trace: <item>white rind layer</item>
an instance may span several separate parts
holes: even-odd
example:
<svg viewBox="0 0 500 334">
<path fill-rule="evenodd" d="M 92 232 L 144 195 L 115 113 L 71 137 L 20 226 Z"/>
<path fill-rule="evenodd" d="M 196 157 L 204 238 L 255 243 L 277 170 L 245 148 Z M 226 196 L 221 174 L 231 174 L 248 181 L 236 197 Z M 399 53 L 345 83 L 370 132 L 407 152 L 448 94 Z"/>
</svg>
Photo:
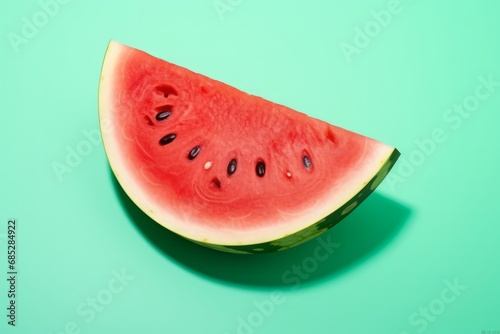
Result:
<svg viewBox="0 0 500 334">
<path fill-rule="evenodd" d="M 122 58 L 127 56 L 128 47 L 114 41 L 110 41 L 106 53 L 100 78 L 99 93 L 99 116 L 103 141 L 106 153 L 112 169 L 121 186 L 134 203 L 154 220 L 171 231 L 190 239 L 205 243 L 224 245 L 249 245 L 273 241 L 295 233 L 319 221 L 335 211 L 360 192 L 363 188 L 380 170 L 393 153 L 394 148 L 379 142 L 376 150 L 371 149 L 369 157 L 365 155 L 351 175 L 347 176 L 341 187 L 342 191 L 339 194 L 339 187 L 332 188 L 331 192 L 327 193 L 305 212 L 294 216 L 283 213 L 283 218 L 287 224 L 280 224 L 278 229 L 275 221 L 271 221 L 267 224 L 262 224 L 261 227 L 245 231 L 214 228 L 201 223 L 192 222 L 187 224 L 175 210 L 167 208 L 164 202 L 159 202 L 141 186 L 142 182 L 134 177 L 135 173 L 130 169 L 137 166 L 130 163 L 123 151 L 115 131 L 120 131 L 119 126 L 113 123 L 114 98 L 115 92 L 113 80 L 116 76 L 116 66 Z"/>
</svg>

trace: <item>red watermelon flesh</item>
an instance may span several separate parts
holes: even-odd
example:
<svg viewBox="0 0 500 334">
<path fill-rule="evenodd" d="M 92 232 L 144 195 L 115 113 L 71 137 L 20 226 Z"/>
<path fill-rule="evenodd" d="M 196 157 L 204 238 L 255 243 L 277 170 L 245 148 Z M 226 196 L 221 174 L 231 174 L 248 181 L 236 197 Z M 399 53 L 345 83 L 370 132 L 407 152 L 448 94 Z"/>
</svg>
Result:
<svg viewBox="0 0 500 334">
<path fill-rule="evenodd" d="M 366 197 L 368 182 L 371 189 L 377 186 L 395 162 L 399 153 L 394 148 L 372 139 L 308 116 L 289 108 L 243 92 L 231 86 L 152 56 L 139 50 L 111 41 L 107 50 L 100 79 L 99 98 L 100 121 L 105 149 L 112 169 L 121 185 L 129 196 L 146 214 L 165 227 L 189 239 L 219 249 L 230 250 L 232 246 L 244 246 L 246 251 L 256 249 L 266 250 L 267 243 L 275 242 L 304 231 L 346 205 L 355 203 L 356 197 Z M 286 248 L 295 244 L 285 244 Z"/>
</svg>

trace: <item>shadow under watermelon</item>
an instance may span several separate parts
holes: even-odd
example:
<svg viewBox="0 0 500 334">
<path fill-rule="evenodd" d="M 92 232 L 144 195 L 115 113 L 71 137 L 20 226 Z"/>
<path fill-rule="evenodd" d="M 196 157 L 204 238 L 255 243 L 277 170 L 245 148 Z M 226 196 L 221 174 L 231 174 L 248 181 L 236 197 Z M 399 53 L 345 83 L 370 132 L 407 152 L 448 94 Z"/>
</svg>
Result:
<svg viewBox="0 0 500 334">
<path fill-rule="evenodd" d="M 368 260 L 389 244 L 405 225 L 412 211 L 407 207 L 375 192 L 371 195 L 340 223 L 318 237 L 294 248 L 280 252 L 251 255 L 241 255 L 222 252 L 200 246 L 177 235 L 158 224 L 139 209 L 125 193 L 112 173 L 110 172 L 118 199 L 131 221 L 147 241 L 167 258 L 174 261 L 194 273 L 225 284 L 248 285 L 256 288 L 297 287 L 304 287 L 323 280 L 328 280 L 347 271 Z"/>
</svg>

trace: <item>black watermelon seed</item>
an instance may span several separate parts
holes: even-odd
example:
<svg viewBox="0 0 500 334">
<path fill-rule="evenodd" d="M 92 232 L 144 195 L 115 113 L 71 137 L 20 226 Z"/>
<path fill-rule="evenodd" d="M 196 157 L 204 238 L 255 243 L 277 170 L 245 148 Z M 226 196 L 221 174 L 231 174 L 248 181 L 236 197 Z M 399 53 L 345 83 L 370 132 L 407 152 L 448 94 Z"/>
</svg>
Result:
<svg viewBox="0 0 500 334">
<path fill-rule="evenodd" d="M 166 145 L 172 142 L 176 138 L 176 134 L 172 133 L 163 137 L 159 140 L 159 144 L 163 146 L 164 145 Z"/>
<path fill-rule="evenodd" d="M 265 163 L 263 161 L 259 161 L 256 166 L 256 172 L 257 176 L 262 177 L 264 176 L 266 167 L 265 168 Z"/>
<path fill-rule="evenodd" d="M 229 163 L 227 168 L 227 172 L 229 176 L 230 175 L 234 174 L 237 168 L 237 163 L 236 159 L 232 159 Z"/>
<path fill-rule="evenodd" d="M 304 167 L 307 169 L 309 169 L 313 166 L 312 165 L 310 158 L 306 155 L 304 155 L 302 160 L 303 160 Z"/>
<path fill-rule="evenodd" d="M 164 111 L 157 113 L 156 118 L 157 121 L 162 121 L 166 119 L 171 115 L 171 111 Z"/>
<path fill-rule="evenodd" d="M 201 147 L 198 145 L 191 149 L 191 150 L 188 155 L 188 159 L 191 160 L 192 160 L 197 157 L 197 156 L 201 150 Z"/>
</svg>

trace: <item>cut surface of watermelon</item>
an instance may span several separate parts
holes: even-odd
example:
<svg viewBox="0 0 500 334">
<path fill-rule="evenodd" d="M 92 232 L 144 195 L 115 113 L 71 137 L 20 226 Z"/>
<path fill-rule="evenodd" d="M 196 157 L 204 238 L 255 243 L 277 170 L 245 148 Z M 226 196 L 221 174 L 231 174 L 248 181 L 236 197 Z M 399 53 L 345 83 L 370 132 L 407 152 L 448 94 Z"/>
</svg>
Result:
<svg viewBox="0 0 500 334">
<path fill-rule="evenodd" d="M 375 140 L 313 118 L 289 108 L 243 92 L 233 87 L 111 40 L 106 53 L 99 83 L 99 115 L 104 146 L 111 167 L 118 181 L 134 203 L 159 224 L 188 239 L 216 249 L 239 253 L 254 253 L 285 249 L 301 243 L 328 229 L 343 218 L 374 190 L 387 174 L 399 156 L 397 149 Z"/>
</svg>

